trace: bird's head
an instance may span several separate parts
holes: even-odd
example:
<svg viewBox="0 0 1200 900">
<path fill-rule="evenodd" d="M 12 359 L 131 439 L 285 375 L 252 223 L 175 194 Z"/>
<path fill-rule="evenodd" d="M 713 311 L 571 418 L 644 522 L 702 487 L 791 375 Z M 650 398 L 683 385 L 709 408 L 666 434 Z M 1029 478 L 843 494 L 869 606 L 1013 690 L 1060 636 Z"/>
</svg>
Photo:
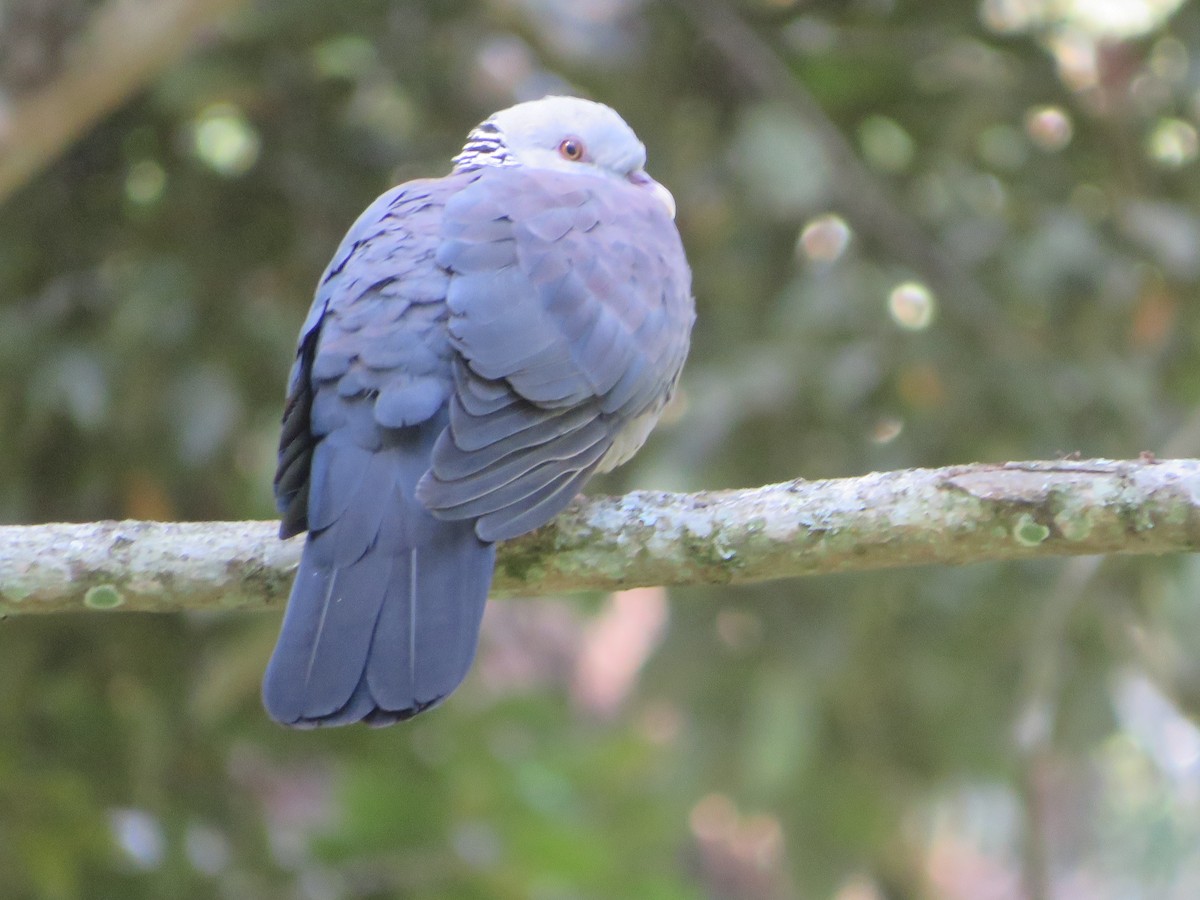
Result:
<svg viewBox="0 0 1200 900">
<path fill-rule="evenodd" d="M 646 158 L 645 148 L 632 130 L 614 110 L 604 104 L 573 97 L 549 96 L 538 100 L 521 103 L 494 114 L 470 132 L 464 148 L 454 159 L 455 172 L 486 166 L 523 166 L 560 171 L 585 172 L 622 179 L 651 192 L 665 205 L 673 219 L 676 206 L 670 192 L 647 175 L 644 169 Z"/>
</svg>

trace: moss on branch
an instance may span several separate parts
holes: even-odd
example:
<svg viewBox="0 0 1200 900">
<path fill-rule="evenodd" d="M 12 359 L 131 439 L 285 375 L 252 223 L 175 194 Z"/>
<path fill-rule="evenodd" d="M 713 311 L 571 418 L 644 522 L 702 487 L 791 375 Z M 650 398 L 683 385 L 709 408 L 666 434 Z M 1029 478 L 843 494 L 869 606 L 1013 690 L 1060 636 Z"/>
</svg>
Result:
<svg viewBox="0 0 1200 900">
<path fill-rule="evenodd" d="M 1200 550 L 1200 460 L 1070 460 L 972 465 L 878 473 L 853 478 L 789 482 L 754 489 L 686 494 L 647 492 L 581 499 L 550 525 L 500 547 L 493 594 L 539 594 L 648 585 L 727 584 L 921 564 L 951 565 L 1069 555 L 1179 553 Z M 187 609 L 283 608 L 303 539 L 277 541 L 275 522 L 171 523 L 129 521 L 0 527 L 0 614 L 94 610 L 173 611 Z"/>
</svg>

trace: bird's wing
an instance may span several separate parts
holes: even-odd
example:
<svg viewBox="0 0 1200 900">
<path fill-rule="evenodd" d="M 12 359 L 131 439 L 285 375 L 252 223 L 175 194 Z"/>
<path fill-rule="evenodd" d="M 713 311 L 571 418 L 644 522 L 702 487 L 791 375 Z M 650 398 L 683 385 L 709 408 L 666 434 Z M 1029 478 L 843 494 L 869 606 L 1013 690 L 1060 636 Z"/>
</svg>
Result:
<svg viewBox="0 0 1200 900">
<path fill-rule="evenodd" d="M 542 525 L 566 505 L 594 470 L 626 459 L 640 443 L 671 392 L 686 355 L 693 316 L 689 269 L 672 219 L 651 192 L 613 178 L 515 167 L 484 170 L 447 202 L 437 260 L 451 275 L 447 298 L 450 340 L 457 353 L 448 427 L 434 447 L 431 471 L 418 485 L 418 498 L 441 519 L 475 519 L 478 537 L 490 541 L 511 537 Z"/>
<path fill-rule="evenodd" d="M 355 222 L 322 278 L 309 318 L 303 327 L 283 425 L 276 490 L 285 536 L 306 529 L 309 533 L 277 645 L 264 679 L 264 701 L 273 718 L 291 725 L 337 724 L 364 719 L 379 725 L 409 717 L 446 697 L 464 677 L 475 652 L 479 624 L 492 572 L 494 549 L 477 538 L 469 522 L 438 521 L 414 498 L 415 485 L 428 468 L 432 447 L 448 420 L 447 401 L 453 390 L 452 350 L 446 331 L 448 274 L 433 260 L 440 238 L 441 206 L 463 179 L 410 182 L 383 195 Z"/>
<path fill-rule="evenodd" d="M 322 276 L 311 309 L 301 329 L 296 358 L 289 378 L 274 485 L 277 508 L 282 518 L 281 537 L 289 537 L 311 528 L 310 487 L 314 449 L 319 441 L 347 421 L 346 403 L 365 392 L 377 392 L 376 409 L 383 425 L 410 424 L 430 417 L 449 395 L 449 348 L 441 334 L 446 284 L 445 272 L 432 263 L 441 204 L 461 183 L 450 179 L 412 181 L 385 192 L 361 214 L 344 238 Z M 372 450 L 379 437 L 370 427 L 360 436 Z M 335 512 L 316 510 L 316 517 L 327 524 Z M 316 392 L 319 385 L 327 387 L 319 399 Z"/>
</svg>

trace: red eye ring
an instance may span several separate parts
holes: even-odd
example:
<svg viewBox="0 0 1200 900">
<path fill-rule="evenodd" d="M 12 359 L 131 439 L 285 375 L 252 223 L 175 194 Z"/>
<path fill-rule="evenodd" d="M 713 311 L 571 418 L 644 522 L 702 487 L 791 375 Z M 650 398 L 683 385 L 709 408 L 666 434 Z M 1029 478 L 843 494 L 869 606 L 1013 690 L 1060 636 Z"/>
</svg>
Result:
<svg viewBox="0 0 1200 900">
<path fill-rule="evenodd" d="M 584 158 L 586 151 L 582 140 L 576 137 L 567 137 L 562 140 L 558 146 L 558 150 L 561 156 L 570 161 L 579 161 Z"/>
</svg>

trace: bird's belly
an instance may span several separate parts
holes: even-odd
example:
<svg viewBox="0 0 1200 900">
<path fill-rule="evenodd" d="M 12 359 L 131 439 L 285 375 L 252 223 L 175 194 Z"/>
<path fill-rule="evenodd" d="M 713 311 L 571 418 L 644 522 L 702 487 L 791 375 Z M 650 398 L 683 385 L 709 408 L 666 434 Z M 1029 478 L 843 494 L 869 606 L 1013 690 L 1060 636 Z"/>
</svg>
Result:
<svg viewBox="0 0 1200 900">
<path fill-rule="evenodd" d="M 644 443 L 660 416 L 661 408 L 653 408 L 634 418 L 619 432 L 615 436 L 611 447 L 601 459 L 596 471 L 603 473 L 610 471 L 629 460 Z"/>
</svg>

